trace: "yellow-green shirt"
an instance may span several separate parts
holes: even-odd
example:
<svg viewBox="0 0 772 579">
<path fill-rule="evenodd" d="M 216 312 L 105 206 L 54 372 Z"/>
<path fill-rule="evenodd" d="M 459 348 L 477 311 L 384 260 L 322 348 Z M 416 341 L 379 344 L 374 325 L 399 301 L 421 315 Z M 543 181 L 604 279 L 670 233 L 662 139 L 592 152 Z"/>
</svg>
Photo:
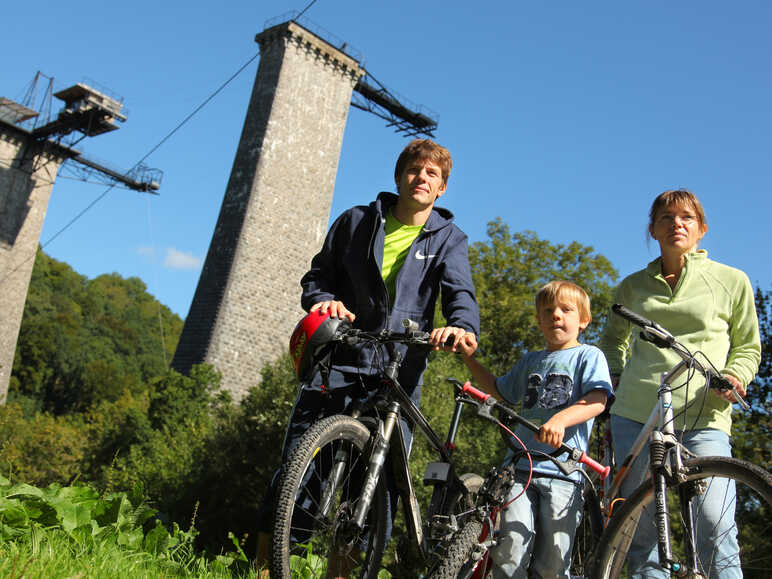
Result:
<svg viewBox="0 0 772 579">
<path fill-rule="evenodd" d="M 397 275 L 407 256 L 411 245 L 422 229 L 424 225 L 411 226 L 402 224 L 393 215 L 390 210 L 386 216 L 383 260 L 381 272 L 389 294 L 390 302 L 394 302 Z"/>
<path fill-rule="evenodd" d="M 746 274 L 739 270 L 708 259 L 706 250 L 699 250 L 688 254 L 679 281 L 672 291 L 661 272 L 661 259 L 657 258 L 645 268 L 625 278 L 617 289 L 615 301 L 658 323 L 672 334 L 692 352 L 700 351 L 706 355 L 719 371 L 733 375 L 745 385 L 749 384 L 758 370 L 761 349 L 759 329 L 752 286 Z M 638 338 L 639 332 L 626 320 L 611 313 L 607 325 L 598 345 L 606 356 L 611 374 L 621 374 L 612 413 L 639 422 L 645 422 L 655 404 L 661 372 L 670 370 L 681 358 L 671 350 L 659 348 Z M 718 429 L 731 434 L 731 404 L 725 400 L 705 391 L 703 377 L 695 375 L 687 388 L 677 388 L 685 382 L 685 373 L 673 385 L 673 409 L 676 416 L 676 428 L 684 428 L 684 419 L 681 413 L 686 410 L 686 427 Z"/>
</svg>

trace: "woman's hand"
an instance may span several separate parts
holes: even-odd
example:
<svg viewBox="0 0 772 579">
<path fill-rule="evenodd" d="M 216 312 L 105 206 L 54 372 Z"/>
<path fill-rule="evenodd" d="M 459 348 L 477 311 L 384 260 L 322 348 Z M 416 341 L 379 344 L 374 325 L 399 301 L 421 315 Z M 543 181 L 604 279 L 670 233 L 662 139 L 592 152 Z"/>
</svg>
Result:
<svg viewBox="0 0 772 579">
<path fill-rule="evenodd" d="M 744 398 L 746 394 L 746 389 L 740 381 L 734 376 L 730 374 L 722 374 L 722 376 L 728 380 L 732 384 L 737 395 Z M 735 401 L 733 391 L 729 390 L 725 391 L 713 390 L 716 395 L 730 402 L 734 403 Z"/>
</svg>

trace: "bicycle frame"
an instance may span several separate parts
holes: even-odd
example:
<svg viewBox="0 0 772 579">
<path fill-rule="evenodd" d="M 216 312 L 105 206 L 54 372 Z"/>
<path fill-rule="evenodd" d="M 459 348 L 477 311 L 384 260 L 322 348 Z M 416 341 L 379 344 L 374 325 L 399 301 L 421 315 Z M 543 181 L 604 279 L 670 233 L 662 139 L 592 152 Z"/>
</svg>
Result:
<svg viewBox="0 0 772 579">
<path fill-rule="evenodd" d="M 428 513 L 430 517 L 443 511 L 447 498 L 455 493 L 464 491 L 464 484 L 455 472 L 451 455 L 458 428 L 463 401 L 457 399 L 446 442 L 442 441 L 423 414 L 398 382 L 397 375 L 402 360 L 392 344 L 388 344 L 391 359 L 384 372 L 384 379 L 381 391 L 386 395 L 385 416 L 377 418 L 377 426 L 373 432 L 371 457 L 364 479 L 359 502 L 351 521 L 361 530 L 364 526 L 366 518 L 374 497 L 376 486 L 381 477 L 387 457 L 391 458 L 392 470 L 396 487 L 403 504 L 408 535 L 413 541 L 416 550 L 425 560 L 429 552 L 419 505 L 415 494 L 408 457 L 408 451 L 400 423 L 400 417 L 403 412 L 425 436 L 439 456 L 441 462 L 430 463 L 424 483 L 435 485 Z M 357 410 L 352 413 L 353 418 L 360 418 L 363 411 Z"/>
<path fill-rule="evenodd" d="M 651 442 L 651 438 L 654 432 L 660 432 L 668 445 L 677 449 L 674 456 L 678 457 L 674 466 L 681 467 L 680 453 L 681 447 L 677 442 L 673 426 L 672 395 L 669 385 L 686 370 L 686 363 L 682 360 L 674 369 L 667 373 L 663 373 L 657 395 L 657 402 L 628 454 L 619 466 L 617 474 L 613 477 L 607 499 L 610 503 L 619 496 L 621 486 L 626 480 L 629 474 L 629 468 L 647 445 Z"/>
</svg>

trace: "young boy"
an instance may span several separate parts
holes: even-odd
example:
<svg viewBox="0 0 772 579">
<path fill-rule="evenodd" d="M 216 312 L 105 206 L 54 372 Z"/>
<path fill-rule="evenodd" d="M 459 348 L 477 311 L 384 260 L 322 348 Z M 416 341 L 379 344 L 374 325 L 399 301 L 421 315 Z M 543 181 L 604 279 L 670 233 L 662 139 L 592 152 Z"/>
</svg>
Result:
<svg viewBox="0 0 772 579">
<path fill-rule="evenodd" d="M 537 435 L 521 426 L 515 432 L 530 450 L 551 452 L 563 443 L 586 451 L 594 418 L 604 410 L 607 400 L 613 396 L 606 360 L 598 348 L 578 343 L 578 335 L 591 322 L 590 299 L 582 288 L 568 281 L 552 281 L 540 289 L 535 300 L 537 321 L 546 341 L 546 350 L 526 353 L 507 374 L 498 378 L 473 358 L 474 343 L 467 349 L 462 338 L 460 349 L 465 363 L 481 389 L 512 404 L 523 402 L 522 415 L 542 426 Z M 533 477 L 527 491 L 502 512 L 501 531 L 497 544 L 492 550 L 495 578 L 558 577 L 568 578 L 573 539 L 582 513 L 582 481 L 580 472 L 566 478 L 550 460 L 533 461 Z M 519 458 L 516 469 L 523 472 L 511 491 L 510 499 L 521 494 L 529 468 L 527 457 Z M 514 455 L 510 450 L 506 462 L 512 462 Z"/>
</svg>

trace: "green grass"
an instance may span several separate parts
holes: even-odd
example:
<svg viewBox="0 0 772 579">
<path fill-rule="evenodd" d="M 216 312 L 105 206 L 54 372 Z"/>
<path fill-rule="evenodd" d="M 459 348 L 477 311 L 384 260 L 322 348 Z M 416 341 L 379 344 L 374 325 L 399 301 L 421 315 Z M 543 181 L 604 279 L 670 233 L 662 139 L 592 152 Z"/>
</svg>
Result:
<svg viewBox="0 0 772 579">
<path fill-rule="evenodd" d="M 147 505 L 140 491 L 101 494 L 87 485 L 63 486 L 55 484 L 43 489 L 20 483 L 14 484 L 0 476 L 0 578 L 110 579 L 193 577 L 200 578 L 250 578 L 258 576 L 235 537 L 230 535 L 234 550 L 216 556 L 197 551 L 195 545 L 196 529 L 192 526 L 185 532 L 175 523 L 168 530 L 157 517 L 156 511 Z"/>
<path fill-rule="evenodd" d="M 177 552 L 173 557 L 145 552 L 130 551 L 111 540 L 96 541 L 88 545 L 80 545 L 60 529 L 37 529 L 22 539 L 0 543 L 0 577 L 15 579 L 27 578 L 66 579 L 130 579 L 181 578 L 192 577 L 209 579 L 220 578 L 256 578 L 256 573 L 245 564 L 226 566 L 215 559 L 210 561 L 191 552 Z"/>
</svg>

